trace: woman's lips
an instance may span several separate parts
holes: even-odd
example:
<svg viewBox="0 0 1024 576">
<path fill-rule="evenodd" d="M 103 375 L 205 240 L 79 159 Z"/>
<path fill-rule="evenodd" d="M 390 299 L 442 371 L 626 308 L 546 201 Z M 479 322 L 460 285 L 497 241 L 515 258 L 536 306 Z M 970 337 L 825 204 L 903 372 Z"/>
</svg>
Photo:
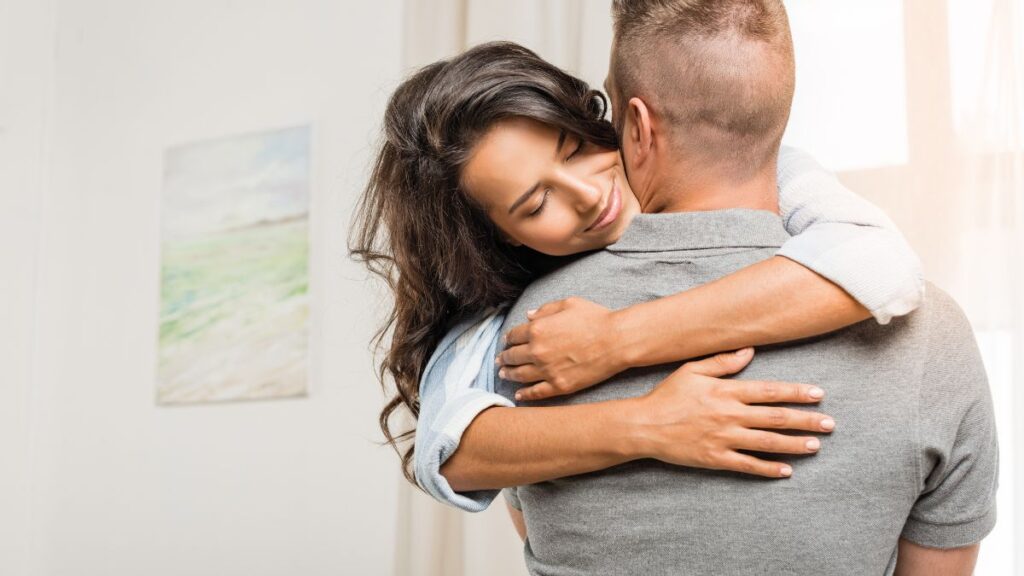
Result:
<svg viewBox="0 0 1024 576">
<path fill-rule="evenodd" d="M 589 232 L 596 231 L 604 228 L 617 219 L 621 209 L 621 193 L 617 184 L 613 184 L 612 190 L 609 195 L 608 204 L 600 214 L 596 220 L 586 231 Z"/>
</svg>

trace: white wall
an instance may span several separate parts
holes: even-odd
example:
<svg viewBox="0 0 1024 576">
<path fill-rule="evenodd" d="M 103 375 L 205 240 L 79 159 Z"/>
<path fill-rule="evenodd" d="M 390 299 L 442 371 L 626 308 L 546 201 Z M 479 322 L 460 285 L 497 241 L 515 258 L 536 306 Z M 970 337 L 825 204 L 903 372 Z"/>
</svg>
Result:
<svg viewBox="0 0 1024 576">
<path fill-rule="evenodd" d="M 27 2 L 0 0 L 0 279 L 0 445 L 0 574 L 21 574 L 25 569 L 28 547 L 30 464 L 30 429 L 29 410 L 35 330 L 33 324 L 38 239 L 41 222 L 39 206 L 45 188 L 53 76 L 53 7 L 50 1 Z"/>
<path fill-rule="evenodd" d="M 14 329 L 30 328 L 35 334 L 35 363 L 15 365 L 18 383 L 32 372 L 31 523 L 1 521 L 0 542 L 13 532 L 28 530 L 28 568 L 23 570 L 0 548 L 0 574 L 100 576 L 129 575 L 391 574 L 398 474 L 395 455 L 375 445 L 377 411 L 383 401 L 365 350 L 376 321 L 364 272 L 346 257 L 345 236 L 351 205 L 359 189 L 386 97 L 400 70 L 401 8 L 399 1 L 271 0 L 256 3 L 231 0 L 94 0 L 87 3 L 57 0 L 51 34 L 32 39 L 30 57 L 55 62 L 52 125 L 33 137 L 51 141 L 50 182 L 38 204 L 13 204 L 25 218 L 23 234 L 7 231 L 10 190 L 4 180 L 4 242 L 28 251 L 13 271 L 21 304 L 36 297 L 35 320 L 18 311 L 15 328 L 2 327 L 5 347 Z M 162 151 L 171 144 L 305 122 L 314 124 L 314 182 L 311 222 L 312 355 L 310 396 L 305 399 L 166 408 L 153 405 L 159 281 L 159 202 Z M 8 0 L 16 9 L 36 13 L 36 0 Z M 0 411 L 20 392 L 3 386 Z M 13 453 L 6 438 L 0 446 L 5 462 Z M 27 26 L 28 19 L 3 20 L 9 27 Z M 21 276 L 33 266 L 39 267 L 34 281 Z M 9 485 L 3 484 L 5 517 Z"/>
</svg>

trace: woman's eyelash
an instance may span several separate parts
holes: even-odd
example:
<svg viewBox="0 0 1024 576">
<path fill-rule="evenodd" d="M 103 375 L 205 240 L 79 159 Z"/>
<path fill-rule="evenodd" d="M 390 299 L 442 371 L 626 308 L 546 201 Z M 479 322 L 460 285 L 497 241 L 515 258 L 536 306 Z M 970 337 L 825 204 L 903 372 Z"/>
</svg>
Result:
<svg viewBox="0 0 1024 576">
<path fill-rule="evenodd" d="M 544 191 L 541 202 L 538 207 L 528 214 L 528 216 L 534 216 L 540 213 L 543 209 L 546 203 L 548 196 L 551 192 L 551 188 L 546 188 Z"/>
<path fill-rule="evenodd" d="M 566 159 L 567 161 L 570 160 L 580 152 L 583 148 L 585 144 L 584 140 L 580 139 L 578 146 L 575 149 Z"/>
</svg>

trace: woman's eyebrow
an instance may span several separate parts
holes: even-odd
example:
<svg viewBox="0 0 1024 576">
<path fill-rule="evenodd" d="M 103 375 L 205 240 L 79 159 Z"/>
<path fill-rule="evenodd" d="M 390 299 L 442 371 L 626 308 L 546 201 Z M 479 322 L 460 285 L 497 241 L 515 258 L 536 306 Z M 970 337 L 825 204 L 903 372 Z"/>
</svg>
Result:
<svg viewBox="0 0 1024 576">
<path fill-rule="evenodd" d="M 513 203 L 509 208 L 508 213 L 511 214 L 530 197 L 533 193 L 537 191 L 541 184 L 538 182 L 518 198 Z"/>
<path fill-rule="evenodd" d="M 521 205 L 534 193 L 538 190 L 540 183 L 538 182 L 514 201 L 508 210 L 508 214 L 511 214 Z M 564 144 L 567 138 L 567 132 L 563 128 L 560 132 L 557 142 L 554 156 L 557 159 Z"/>
</svg>

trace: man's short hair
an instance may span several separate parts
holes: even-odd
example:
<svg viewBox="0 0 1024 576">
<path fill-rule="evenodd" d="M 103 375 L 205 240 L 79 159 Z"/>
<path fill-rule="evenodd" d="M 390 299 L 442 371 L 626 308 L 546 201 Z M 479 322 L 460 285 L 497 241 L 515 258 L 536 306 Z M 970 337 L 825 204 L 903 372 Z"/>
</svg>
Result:
<svg viewBox="0 0 1024 576">
<path fill-rule="evenodd" d="M 672 145 L 681 152 L 700 155 L 702 160 L 728 163 L 741 172 L 756 172 L 775 157 L 789 117 L 795 83 L 793 49 L 787 15 L 781 0 L 612 0 L 615 45 L 611 68 L 615 123 L 621 131 L 626 104 L 631 97 L 640 97 L 663 122 Z"/>
</svg>

